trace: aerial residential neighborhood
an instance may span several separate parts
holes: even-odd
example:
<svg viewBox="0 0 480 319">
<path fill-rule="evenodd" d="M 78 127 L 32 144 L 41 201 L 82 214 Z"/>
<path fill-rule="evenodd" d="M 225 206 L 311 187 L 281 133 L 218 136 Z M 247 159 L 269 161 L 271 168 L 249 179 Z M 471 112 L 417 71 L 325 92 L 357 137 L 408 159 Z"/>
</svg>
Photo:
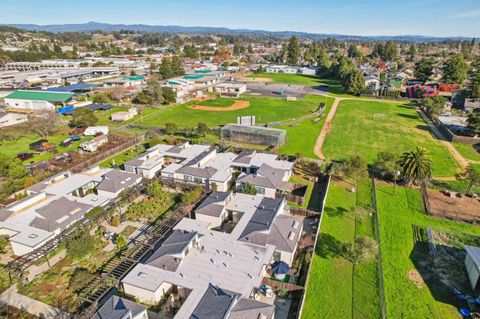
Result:
<svg viewBox="0 0 480 319">
<path fill-rule="evenodd" d="M 0 318 L 117 319 L 357 319 L 480 318 L 480 4 L 475 1 L 404 1 L 400 3 L 364 1 L 244 1 L 240 2 L 196 1 L 62 1 L 4 1 L 0 2 Z"/>
</svg>

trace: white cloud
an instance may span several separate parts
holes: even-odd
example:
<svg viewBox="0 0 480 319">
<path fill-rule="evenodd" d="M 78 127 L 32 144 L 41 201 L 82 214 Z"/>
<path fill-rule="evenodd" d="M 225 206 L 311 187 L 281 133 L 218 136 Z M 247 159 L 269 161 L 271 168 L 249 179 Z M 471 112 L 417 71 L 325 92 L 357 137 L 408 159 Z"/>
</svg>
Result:
<svg viewBox="0 0 480 319">
<path fill-rule="evenodd" d="M 471 11 L 467 11 L 458 13 L 450 16 L 450 18 L 469 18 L 480 17 L 480 10 L 475 10 Z"/>
</svg>

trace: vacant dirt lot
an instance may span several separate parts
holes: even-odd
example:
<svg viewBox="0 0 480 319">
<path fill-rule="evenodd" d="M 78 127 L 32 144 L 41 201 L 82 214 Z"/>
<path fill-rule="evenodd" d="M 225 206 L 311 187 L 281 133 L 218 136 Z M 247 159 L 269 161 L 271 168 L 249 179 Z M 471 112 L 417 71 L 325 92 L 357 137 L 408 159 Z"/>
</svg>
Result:
<svg viewBox="0 0 480 319">
<path fill-rule="evenodd" d="M 477 199 L 471 198 L 464 195 L 459 199 L 454 192 L 450 197 L 437 190 L 427 189 L 428 198 L 428 202 L 430 206 L 430 213 L 435 216 L 470 222 L 480 222 L 480 201 Z"/>
</svg>

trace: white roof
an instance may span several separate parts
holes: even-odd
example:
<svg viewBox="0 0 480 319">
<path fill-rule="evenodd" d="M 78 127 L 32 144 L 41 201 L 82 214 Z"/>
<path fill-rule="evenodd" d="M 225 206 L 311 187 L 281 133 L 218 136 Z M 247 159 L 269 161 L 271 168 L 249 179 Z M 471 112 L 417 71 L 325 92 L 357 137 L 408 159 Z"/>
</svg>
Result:
<svg viewBox="0 0 480 319">
<path fill-rule="evenodd" d="M 471 246 L 467 245 L 464 245 L 464 247 L 467 253 L 472 259 L 475 264 L 480 271 L 480 247 Z"/>
</svg>

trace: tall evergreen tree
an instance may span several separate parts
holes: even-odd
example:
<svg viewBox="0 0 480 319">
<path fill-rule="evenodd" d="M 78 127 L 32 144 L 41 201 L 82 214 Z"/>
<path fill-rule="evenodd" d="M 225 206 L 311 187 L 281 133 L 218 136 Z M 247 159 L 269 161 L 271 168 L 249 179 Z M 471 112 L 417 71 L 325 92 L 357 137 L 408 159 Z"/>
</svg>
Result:
<svg viewBox="0 0 480 319">
<path fill-rule="evenodd" d="M 464 58 L 461 54 L 455 54 L 448 59 L 445 63 L 442 69 L 443 71 L 443 81 L 447 83 L 461 84 L 465 80 L 467 76 L 468 66 Z"/>
<path fill-rule="evenodd" d="M 299 64 L 300 56 L 300 47 L 298 39 L 296 36 L 292 36 L 290 39 L 287 49 L 287 64 L 294 66 Z"/>
<path fill-rule="evenodd" d="M 430 57 L 425 57 L 415 63 L 415 68 L 414 73 L 416 78 L 424 82 L 428 80 L 433 73 L 434 58 Z"/>
</svg>

